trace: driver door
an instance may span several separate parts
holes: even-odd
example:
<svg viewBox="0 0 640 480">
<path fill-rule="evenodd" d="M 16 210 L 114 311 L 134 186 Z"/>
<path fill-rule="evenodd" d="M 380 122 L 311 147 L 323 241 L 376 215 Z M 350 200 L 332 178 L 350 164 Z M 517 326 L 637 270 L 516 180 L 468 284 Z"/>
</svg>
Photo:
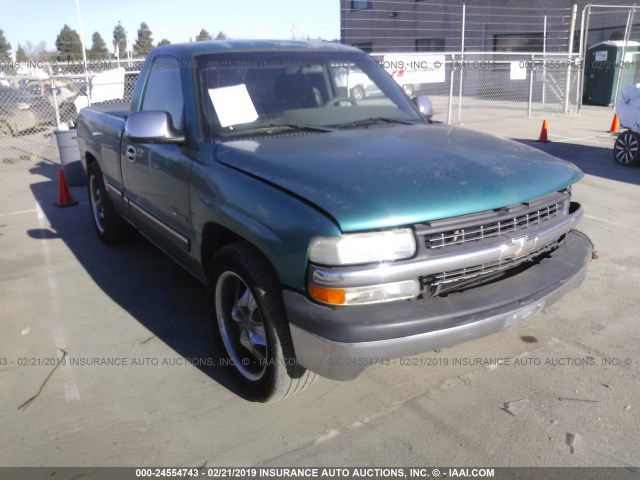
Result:
<svg viewBox="0 0 640 480">
<path fill-rule="evenodd" d="M 143 227 L 144 233 L 169 253 L 184 260 L 188 260 L 193 233 L 191 225 L 190 198 L 190 182 L 192 162 L 184 145 L 166 144 L 141 144 L 132 141 L 125 136 L 122 143 L 121 160 L 125 186 L 125 194 L 130 201 L 131 212 L 137 223 Z M 171 116 L 174 128 L 184 131 L 184 100 L 181 73 L 178 60 L 172 57 L 158 57 L 154 61 L 147 78 L 142 97 L 140 111 L 167 111 Z"/>
</svg>

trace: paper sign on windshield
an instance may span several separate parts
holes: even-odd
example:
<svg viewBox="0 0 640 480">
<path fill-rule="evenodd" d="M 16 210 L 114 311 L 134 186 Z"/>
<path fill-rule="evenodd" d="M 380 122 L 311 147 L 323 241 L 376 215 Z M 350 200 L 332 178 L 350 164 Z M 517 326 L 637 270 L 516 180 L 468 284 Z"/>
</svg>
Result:
<svg viewBox="0 0 640 480">
<path fill-rule="evenodd" d="M 216 112 L 221 125 L 223 127 L 253 122 L 259 117 L 247 89 L 245 84 L 238 85 L 213 89 L 209 89 L 208 92 Z"/>
</svg>

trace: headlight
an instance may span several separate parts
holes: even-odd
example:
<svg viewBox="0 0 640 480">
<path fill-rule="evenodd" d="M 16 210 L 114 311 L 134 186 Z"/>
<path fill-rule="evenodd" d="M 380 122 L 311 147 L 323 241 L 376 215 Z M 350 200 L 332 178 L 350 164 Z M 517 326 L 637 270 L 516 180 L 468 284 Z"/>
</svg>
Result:
<svg viewBox="0 0 640 480">
<path fill-rule="evenodd" d="M 416 251 L 416 242 L 412 229 L 399 229 L 386 231 L 354 234 L 346 234 L 339 237 L 315 237 L 311 240 L 309 254 L 310 261 L 318 264 L 335 266 L 382 262 L 408 258 L 412 257 Z"/>
</svg>

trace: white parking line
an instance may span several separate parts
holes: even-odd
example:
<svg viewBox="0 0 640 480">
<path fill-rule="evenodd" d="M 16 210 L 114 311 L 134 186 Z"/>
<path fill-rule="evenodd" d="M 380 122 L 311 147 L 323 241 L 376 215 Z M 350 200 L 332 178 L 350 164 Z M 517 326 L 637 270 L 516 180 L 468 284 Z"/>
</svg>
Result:
<svg viewBox="0 0 640 480">
<path fill-rule="evenodd" d="M 44 215 L 44 211 L 53 209 L 58 207 L 53 206 L 47 207 L 43 207 L 37 202 L 37 208 L 32 209 L 22 210 L 11 212 L 0 213 L 0 218 L 4 217 L 22 215 L 28 214 L 37 213 L 39 219 L 44 217 L 40 215 Z M 83 205 L 88 204 L 88 201 L 80 201 L 77 205 Z"/>
<path fill-rule="evenodd" d="M 584 137 L 565 137 L 553 135 L 549 135 L 550 139 L 554 142 L 559 143 L 569 143 L 577 141 L 587 142 L 594 143 L 602 144 L 602 141 L 606 142 L 606 144 L 610 144 L 615 142 L 615 138 L 612 136 L 604 135 Z"/>
<path fill-rule="evenodd" d="M 43 210 L 39 202 L 37 202 L 36 205 L 37 217 L 39 221 L 43 220 L 45 217 L 44 211 Z"/>
<path fill-rule="evenodd" d="M 2 213 L 0 213 L 0 217 L 12 216 L 16 215 L 20 215 L 24 214 L 33 213 L 37 212 L 37 209 L 30 209 L 28 210 L 24 210 L 12 212 Z"/>
<path fill-rule="evenodd" d="M 576 141 L 576 140 L 580 141 L 584 141 L 592 139 L 605 139 L 614 140 L 614 136 L 606 134 L 600 135 L 593 135 L 585 137 L 566 137 L 555 135 L 549 135 L 549 137 L 554 138 L 560 139 L 555 141 L 563 142 Z"/>
<path fill-rule="evenodd" d="M 618 227 L 631 230 L 636 232 L 640 232 L 640 228 L 636 228 L 636 227 L 621 223 L 613 222 L 609 220 L 598 217 L 593 216 L 591 215 L 585 214 L 584 217 L 598 221 Z"/>
</svg>

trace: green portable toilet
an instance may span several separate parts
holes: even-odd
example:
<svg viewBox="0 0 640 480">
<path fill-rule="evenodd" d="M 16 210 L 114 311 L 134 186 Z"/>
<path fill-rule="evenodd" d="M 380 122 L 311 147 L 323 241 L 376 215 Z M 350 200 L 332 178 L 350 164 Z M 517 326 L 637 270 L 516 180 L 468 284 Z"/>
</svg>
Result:
<svg viewBox="0 0 640 480">
<path fill-rule="evenodd" d="M 640 56 L 633 53 L 640 51 L 640 43 L 633 41 L 627 42 L 626 50 L 624 41 L 605 41 L 588 48 L 585 60 L 585 78 L 583 94 L 583 102 L 587 104 L 611 106 L 615 104 L 616 85 L 619 71 L 622 67 L 622 72 L 620 84 L 620 90 L 634 83 L 636 61 L 640 61 Z M 625 59 L 622 61 L 623 50 L 625 50 Z"/>
</svg>

